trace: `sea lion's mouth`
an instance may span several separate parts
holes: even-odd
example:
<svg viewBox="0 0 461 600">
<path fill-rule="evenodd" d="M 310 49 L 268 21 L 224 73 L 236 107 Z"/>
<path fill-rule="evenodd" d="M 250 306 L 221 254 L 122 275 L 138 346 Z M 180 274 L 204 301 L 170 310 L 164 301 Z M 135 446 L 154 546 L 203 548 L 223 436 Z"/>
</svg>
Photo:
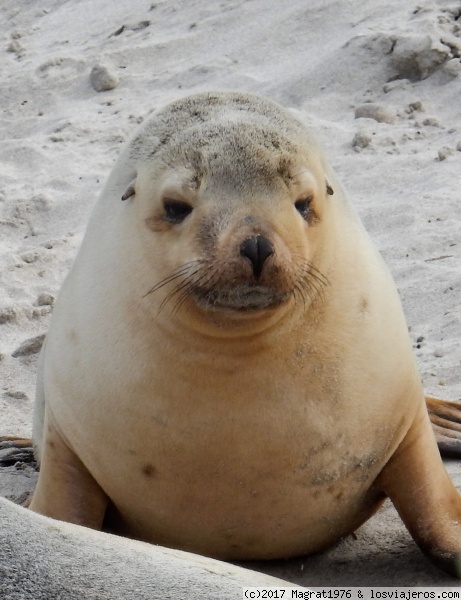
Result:
<svg viewBox="0 0 461 600">
<path fill-rule="evenodd" d="M 157 283 L 145 293 L 144 297 L 160 290 L 169 284 L 173 284 L 160 303 L 159 310 L 168 307 L 174 312 L 191 302 L 202 310 L 209 311 L 255 312 L 274 309 L 292 299 L 305 308 L 318 298 L 322 302 L 324 298 L 323 288 L 329 284 L 327 277 L 311 264 L 307 263 L 294 273 L 276 269 L 259 280 L 254 278 L 250 279 L 247 274 L 227 272 L 225 278 L 219 269 L 212 269 L 206 261 L 196 260 L 185 264 Z"/>
<path fill-rule="evenodd" d="M 195 288 L 192 293 L 194 298 L 199 305 L 209 310 L 229 310 L 242 312 L 245 311 L 254 311 L 275 308 L 286 301 L 290 296 L 289 292 L 277 290 L 267 286 L 255 284 L 246 284 L 232 287 L 215 287 L 211 289 Z"/>
</svg>

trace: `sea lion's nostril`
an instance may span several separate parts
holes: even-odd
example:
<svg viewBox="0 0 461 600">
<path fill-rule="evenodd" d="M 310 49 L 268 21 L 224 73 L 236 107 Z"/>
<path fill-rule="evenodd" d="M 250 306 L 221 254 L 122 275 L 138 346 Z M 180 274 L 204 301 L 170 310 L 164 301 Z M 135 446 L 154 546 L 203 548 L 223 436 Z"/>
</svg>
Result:
<svg viewBox="0 0 461 600">
<path fill-rule="evenodd" d="M 274 252 L 274 246 L 266 237 L 259 235 L 245 239 L 240 246 L 240 255 L 250 260 L 255 278 L 258 279 L 261 274 L 266 261 Z"/>
</svg>

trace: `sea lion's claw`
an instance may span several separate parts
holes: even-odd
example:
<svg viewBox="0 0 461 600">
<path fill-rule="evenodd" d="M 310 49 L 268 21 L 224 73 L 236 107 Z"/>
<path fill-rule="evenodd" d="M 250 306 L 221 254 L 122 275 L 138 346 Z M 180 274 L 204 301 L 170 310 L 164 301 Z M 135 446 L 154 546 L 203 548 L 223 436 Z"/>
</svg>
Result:
<svg viewBox="0 0 461 600">
<path fill-rule="evenodd" d="M 25 438 L 13 436 L 0 436 L 0 450 L 7 448 L 28 448 L 33 446 L 33 442 L 31 438 Z"/>
<path fill-rule="evenodd" d="M 461 404 L 442 400 L 430 397 L 426 397 L 426 403 L 429 415 L 436 438 L 440 453 L 445 458 L 461 458 Z"/>
<path fill-rule="evenodd" d="M 0 436 L 0 467 L 8 467 L 13 466 L 17 463 L 29 464 L 35 467 L 36 465 L 32 440 L 28 438 L 20 438 L 12 436 Z"/>
</svg>

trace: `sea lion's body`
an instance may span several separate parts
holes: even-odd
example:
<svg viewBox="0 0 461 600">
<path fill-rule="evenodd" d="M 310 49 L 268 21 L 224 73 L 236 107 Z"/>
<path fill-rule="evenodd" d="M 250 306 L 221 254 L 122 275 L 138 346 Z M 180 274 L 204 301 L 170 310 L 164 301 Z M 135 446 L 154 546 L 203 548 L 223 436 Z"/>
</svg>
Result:
<svg viewBox="0 0 461 600">
<path fill-rule="evenodd" d="M 446 533 L 461 510 L 461 502 L 440 461 L 397 292 L 389 274 L 339 184 L 302 124 L 281 108 L 256 96 L 226 93 L 194 96 L 153 115 L 122 155 L 96 207 L 76 261 L 57 302 L 41 360 L 34 438 L 43 467 L 31 507 L 39 512 L 94 527 L 101 526 L 148 541 L 226 559 L 278 558 L 319 551 L 353 531 L 377 509 L 385 495 L 390 495 L 419 545 L 444 567 L 461 548 L 460 532 Z M 399 500 L 414 492 L 422 497 L 425 505 L 412 512 L 418 501 Z M 441 512 L 436 522 L 421 526 L 437 506 Z"/>
</svg>

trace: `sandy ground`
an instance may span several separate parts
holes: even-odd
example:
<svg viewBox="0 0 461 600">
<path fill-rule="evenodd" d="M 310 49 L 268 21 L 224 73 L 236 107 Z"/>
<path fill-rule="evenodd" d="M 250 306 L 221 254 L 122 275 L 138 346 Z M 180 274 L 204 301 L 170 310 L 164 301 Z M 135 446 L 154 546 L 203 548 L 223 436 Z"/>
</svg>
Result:
<svg viewBox="0 0 461 600">
<path fill-rule="evenodd" d="M 432 395 L 454 400 L 461 398 L 461 312 L 458 304 L 461 285 L 460 235 L 461 227 L 459 176 L 461 165 L 461 6 L 459 2 L 376 0 L 342 2 L 337 0 L 290 0 L 277 4 L 264 0 L 209 2 L 202 0 L 95 0 L 44 0 L 40 3 L 6 0 L 0 4 L 0 132 L 0 434 L 30 435 L 37 353 L 61 283 L 77 251 L 90 211 L 122 145 L 132 131 L 154 108 L 190 92 L 221 88 L 261 92 L 307 117 L 393 273 L 401 295 L 425 388 Z M 433 568 L 420 554 L 391 506 L 386 506 L 374 519 L 338 547 L 320 556 L 255 566 L 265 572 L 306 585 L 452 585 L 453 581 Z M 35 474 L 11 468 L 0 473 L 0 495 L 19 502 L 33 485 Z M 99 64 L 115 88 L 98 92 L 89 73 Z M 461 487 L 461 465 L 453 461 L 446 464 L 456 483 Z"/>
</svg>

